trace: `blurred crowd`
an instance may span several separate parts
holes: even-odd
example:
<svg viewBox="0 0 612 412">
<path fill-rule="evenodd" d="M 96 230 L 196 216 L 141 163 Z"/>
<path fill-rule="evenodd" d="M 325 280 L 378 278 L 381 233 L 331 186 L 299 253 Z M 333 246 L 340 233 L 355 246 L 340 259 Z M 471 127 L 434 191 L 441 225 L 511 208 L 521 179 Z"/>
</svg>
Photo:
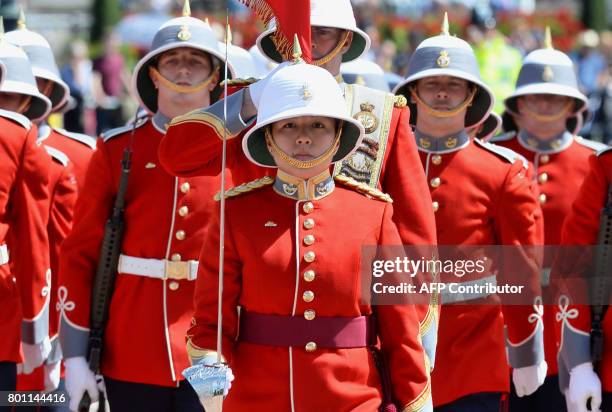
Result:
<svg viewBox="0 0 612 412">
<path fill-rule="evenodd" d="M 453 32 L 469 41 L 476 51 L 484 80 L 491 85 L 497 98 L 496 112 L 501 113 L 503 98 L 513 90 L 522 59 L 529 52 L 541 46 L 543 33 L 542 22 L 553 23 L 553 40 L 556 47 L 568 53 L 574 61 L 582 90 L 589 98 L 590 117 L 581 132 L 583 137 L 608 143 L 612 142 L 612 32 L 587 30 L 577 21 L 577 17 L 563 14 L 545 16 L 541 22 L 529 17 L 534 10 L 534 0 L 461 1 L 404 1 L 353 0 L 358 24 L 372 38 L 372 45 L 365 58 L 377 64 L 386 72 L 391 86 L 405 76 L 410 57 L 416 45 L 439 29 L 440 13 L 449 8 L 456 26 L 451 27 Z M 94 134 L 122 125 L 134 114 L 135 104 L 129 94 L 129 72 L 134 61 L 146 52 L 135 39 L 148 43 L 131 23 L 108 30 L 102 45 L 97 45 L 93 51 L 84 40 L 77 39 L 68 45 L 61 76 L 70 85 L 72 100 L 64 119 L 64 127 L 73 131 Z M 234 2 L 232 18 L 234 22 L 232 44 L 250 49 L 262 27 L 252 14 Z M 223 31 L 222 16 L 210 15 L 210 21 L 221 39 Z M 154 30 L 155 23 L 150 16 L 150 30 Z M 198 17 L 208 17 L 203 13 Z"/>
</svg>

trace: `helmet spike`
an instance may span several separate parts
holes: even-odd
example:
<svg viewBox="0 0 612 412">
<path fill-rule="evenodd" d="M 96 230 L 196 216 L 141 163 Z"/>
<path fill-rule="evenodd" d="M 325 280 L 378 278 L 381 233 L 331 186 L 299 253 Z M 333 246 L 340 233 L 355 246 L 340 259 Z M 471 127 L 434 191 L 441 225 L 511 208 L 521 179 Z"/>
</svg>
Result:
<svg viewBox="0 0 612 412">
<path fill-rule="evenodd" d="M 294 63 L 297 63 L 303 60 L 301 58 L 302 56 L 302 52 L 301 47 L 299 41 L 298 35 L 294 33 L 293 55 L 292 53 Z"/>
<path fill-rule="evenodd" d="M 551 32 L 550 26 L 546 26 L 545 32 L 544 43 L 544 48 L 549 49 L 554 49 Z"/>
<path fill-rule="evenodd" d="M 442 30 L 441 34 L 444 35 L 450 35 L 449 33 L 449 29 L 448 12 L 444 12 L 444 17 L 441 29 Z"/>
<path fill-rule="evenodd" d="M 183 17 L 187 17 L 191 16 L 191 11 L 190 4 L 189 0 L 185 0 L 183 7 L 182 15 Z"/>
<path fill-rule="evenodd" d="M 19 19 L 18 17 L 17 24 L 17 28 L 22 30 L 25 29 L 26 29 L 26 19 L 24 11 L 23 6 L 20 6 Z"/>
</svg>

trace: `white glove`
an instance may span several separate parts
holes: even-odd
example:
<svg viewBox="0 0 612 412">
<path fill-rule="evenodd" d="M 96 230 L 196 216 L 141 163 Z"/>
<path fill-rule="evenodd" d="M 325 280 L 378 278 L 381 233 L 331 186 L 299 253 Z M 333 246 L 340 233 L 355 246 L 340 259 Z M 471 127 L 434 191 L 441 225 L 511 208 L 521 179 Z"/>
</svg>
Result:
<svg viewBox="0 0 612 412">
<path fill-rule="evenodd" d="M 18 365 L 18 374 L 30 374 L 39 366 L 43 364 L 43 363 L 50 353 L 52 348 L 49 338 L 45 337 L 41 343 L 35 344 L 21 343 L 24 358 L 24 362 Z"/>
<path fill-rule="evenodd" d="M 226 379 L 224 391 L 223 396 L 226 397 L 230 389 L 235 378 L 231 369 L 231 368 L 227 367 L 226 374 Z M 203 359 L 198 362 L 198 366 L 199 365 L 211 366 L 217 363 L 217 353 L 211 353 L 202 358 Z"/>
<path fill-rule="evenodd" d="M 293 63 L 290 62 L 284 62 L 280 64 L 265 77 L 256 82 L 249 85 L 248 89 L 251 100 L 256 109 L 258 108 L 261 97 L 269 79 L 279 70 Z"/>
<path fill-rule="evenodd" d="M 84 356 L 65 358 L 65 385 L 70 399 L 69 408 L 72 411 L 76 411 L 81 400 L 85 392 L 87 391 L 92 402 L 98 401 L 99 395 L 99 391 L 95 376 L 89 367 Z"/>
<path fill-rule="evenodd" d="M 217 365 L 217 357 L 216 353 L 212 352 L 202 357 L 198 357 L 196 361 L 193 357 L 191 361 L 195 362 L 192 366 L 182 371 L 182 374 L 193 388 L 201 402 L 205 410 L 209 410 L 214 409 L 213 405 L 217 396 L 216 397 L 217 384 L 223 384 L 223 397 L 227 396 L 228 392 L 231 387 L 234 376 L 231 368 L 225 366 L 225 377 L 222 382 L 218 382 L 218 377 L 217 373 L 221 371 L 206 370 L 205 368 Z M 214 377 L 214 385 L 206 380 Z"/>
<path fill-rule="evenodd" d="M 567 412 L 576 412 L 578 411 L 578 407 L 570 400 L 569 393 L 569 388 L 566 388 L 564 392 L 564 397 L 565 399 Z"/>
<path fill-rule="evenodd" d="M 573 408 L 570 412 L 587 412 L 587 401 L 591 397 L 591 411 L 599 411 L 602 400 L 602 389 L 600 380 L 593 370 L 593 365 L 589 362 L 585 362 L 574 367 L 570 372 L 570 381 L 566 396 L 568 400 L 567 404 Z"/>
<path fill-rule="evenodd" d="M 535 365 L 513 369 L 513 382 L 516 390 L 517 396 L 521 397 L 531 395 L 543 384 L 546 377 L 547 369 L 547 365 L 546 361 L 542 361 Z"/>
<path fill-rule="evenodd" d="M 60 380 L 61 370 L 61 360 L 54 363 L 44 365 L 44 377 L 45 391 L 50 392 L 54 391 L 58 388 Z"/>
</svg>

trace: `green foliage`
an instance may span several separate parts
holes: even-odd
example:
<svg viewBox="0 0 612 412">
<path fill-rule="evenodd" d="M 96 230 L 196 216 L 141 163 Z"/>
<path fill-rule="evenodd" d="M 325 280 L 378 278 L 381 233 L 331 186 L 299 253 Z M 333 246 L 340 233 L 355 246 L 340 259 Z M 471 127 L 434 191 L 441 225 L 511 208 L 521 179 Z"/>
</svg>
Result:
<svg viewBox="0 0 612 412">
<path fill-rule="evenodd" d="M 606 30 L 608 26 L 605 0 L 584 0 L 583 3 L 582 19 L 584 24 L 588 27 L 598 31 Z"/>
<path fill-rule="evenodd" d="M 92 6 L 92 12 L 93 22 L 90 34 L 90 41 L 93 43 L 98 43 L 102 41 L 107 30 L 112 27 L 120 21 L 122 14 L 118 0 L 94 0 Z"/>
</svg>

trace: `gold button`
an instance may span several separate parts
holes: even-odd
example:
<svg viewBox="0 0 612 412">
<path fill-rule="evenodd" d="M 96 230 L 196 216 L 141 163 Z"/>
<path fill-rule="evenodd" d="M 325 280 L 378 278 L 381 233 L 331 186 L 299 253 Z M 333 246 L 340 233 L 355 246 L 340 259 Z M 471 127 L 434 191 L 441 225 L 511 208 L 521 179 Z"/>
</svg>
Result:
<svg viewBox="0 0 612 412">
<path fill-rule="evenodd" d="M 549 162 L 550 160 L 550 159 L 549 155 L 542 155 L 541 157 L 540 155 L 539 161 L 541 164 L 545 164 Z"/>
<path fill-rule="evenodd" d="M 313 251 L 309 251 L 304 254 L 304 260 L 309 263 L 312 263 L 315 259 L 315 252 Z"/>
<path fill-rule="evenodd" d="M 175 281 L 173 281 L 169 283 L 169 288 L 170 290 L 175 291 L 179 289 L 179 283 Z"/>
<path fill-rule="evenodd" d="M 185 217 L 188 214 L 189 210 L 187 206 L 183 206 L 179 208 L 178 213 L 181 217 Z"/>
<path fill-rule="evenodd" d="M 180 230 L 176 232 L 176 237 L 178 240 L 182 240 L 185 239 L 185 231 L 181 230 Z"/>
<path fill-rule="evenodd" d="M 303 206 L 303 211 L 306 213 L 310 213 L 314 210 L 314 206 L 312 202 L 306 202 Z"/>
<path fill-rule="evenodd" d="M 543 204 L 547 202 L 547 198 L 546 194 L 543 193 L 539 195 L 539 201 L 542 205 Z"/>
<path fill-rule="evenodd" d="M 305 245 L 312 245 L 315 241 L 315 237 L 312 235 L 308 235 L 304 237 L 303 241 Z"/>
<path fill-rule="evenodd" d="M 437 201 L 433 201 L 432 204 L 433 211 L 436 212 L 439 210 L 439 203 Z"/>
<path fill-rule="evenodd" d="M 316 351 L 317 347 L 317 344 L 314 342 L 308 342 L 305 346 L 305 347 L 306 352 L 312 352 Z"/>
<path fill-rule="evenodd" d="M 432 187 L 437 188 L 439 185 L 440 187 L 441 179 L 438 177 L 431 179 L 430 184 Z"/>
<path fill-rule="evenodd" d="M 303 293 L 303 300 L 306 302 L 312 302 L 314 299 L 314 292 L 308 290 Z"/>
<path fill-rule="evenodd" d="M 315 278 L 315 274 L 314 270 L 308 270 L 304 272 L 303 277 L 306 282 L 312 282 Z"/>
<path fill-rule="evenodd" d="M 305 229 L 312 229 L 315 225 L 315 223 L 313 219 L 309 218 L 304 221 L 303 225 Z"/>
<path fill-rule="evenodd" d="M 304 318 L 309 321 L 315 319 L 316 315 L 316 313 L 314 310 L 310 309 L 309 309 L 304 312 Z"/>
<path fill-rule="evenodd" d="M 548 177 L 547 173 L 542 173 L 538 176 L 538 180 L 540 184 L 543 184 L 547 182 L 548 181 Z"/>
<path fill-rule="evenodd" d="M 442 160 L 442 157 L 439 155 L 433 155 L 431 159 L 433 164 L 437 165 L 441 164 Z"/>
<path fill-rule="evenodd" d="M 171 256 L 171 260 L 174 262 L 177 262 L 181 261 L 181 257 L 182 258 L 180 254 L 176 253 L 175 253 Z"/>
<path fill-rule="evenodd" d="M 184 182 L 180 187 L 180 191 L 183 193 L 187 193 L 190 189 L 190 184 L 188 182 Z"/>
</svg>

